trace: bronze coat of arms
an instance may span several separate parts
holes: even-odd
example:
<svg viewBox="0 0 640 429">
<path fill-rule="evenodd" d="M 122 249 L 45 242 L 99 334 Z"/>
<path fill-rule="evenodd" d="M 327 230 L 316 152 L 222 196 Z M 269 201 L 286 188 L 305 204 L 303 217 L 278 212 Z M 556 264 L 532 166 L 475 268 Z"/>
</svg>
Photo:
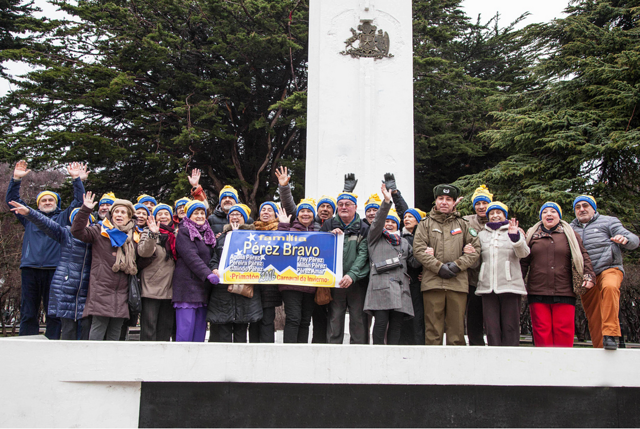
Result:
<svg viewBox="0 0 640 429">
<path fill-rule="evenodd" d="M 345 51 L 339 52 L 343 55 L 349 55 L 353 58 L 363 57 L 376 59 L 389 58 L 394 56 L 389 53 L 390 43 L 390 39 L 388 33 L 377 29 L 377 26 L 373 25 L 371 20 L 363 20 L 361 25 L 358 26 L 359 33 L 351 27 L 352 36 L 345 41 L 346 47 Z M 353 47 L 356 42 L 360 43 L 358 47 Z"/>
</svg>

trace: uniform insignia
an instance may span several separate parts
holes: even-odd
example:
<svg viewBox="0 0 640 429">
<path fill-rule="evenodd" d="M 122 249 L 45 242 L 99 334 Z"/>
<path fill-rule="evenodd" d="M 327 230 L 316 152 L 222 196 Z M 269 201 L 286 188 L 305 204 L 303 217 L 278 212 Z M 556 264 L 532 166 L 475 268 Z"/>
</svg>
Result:
<svg viewBox="0 0 640 429">
<path fill-rule="evenodd" d="M 457 228 L 455 229 L 454 229 L 450 231 L 451 235 L 455 235 L 460 234 L 462 233 L 462 229 L 461 228 Z"/>
<path fill-rule="evenodd" d="M 438 230 L 440 229 L 434 228 L 433 231 L 435 232 L 442 233 L 442 231 Z"/>
<path fill-rule="evenodd" d="M 449 192 L 450 194 L 450 190 L 446 188 L 441 192 L 448 194 Z"/>
<path fill-rule="evenodd" d="M 477 231 L 473 228 L 471 228 L 470 227 L 469 232 L 473 237 L 476 237 L 478 235 Z"/>
</svg>

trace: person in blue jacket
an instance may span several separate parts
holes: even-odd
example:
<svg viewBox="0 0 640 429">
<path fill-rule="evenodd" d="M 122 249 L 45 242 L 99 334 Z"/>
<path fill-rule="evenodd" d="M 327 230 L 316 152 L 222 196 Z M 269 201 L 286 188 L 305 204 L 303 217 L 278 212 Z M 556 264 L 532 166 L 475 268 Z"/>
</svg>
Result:
<svg viewBox="0 0 640 429">
<path fill-rule="evenodd" d="M 24 226 L 25 230 L 23 241 L 21 263 L 21 291 L 20 324 L 19 335 L 39 335 L 39 313 L 41 300 L 48 309 L 50 284 L 60 259 L 60 244 L 49 237 L 23 216 L 16 213 L 17 220 Z M 44 191 L 37 195 L 36 202 L 38 211 L 48 218 L 62 226 L 69 225 L 69 215 L 73 209 L 82 205 L 84 189 L 82 182 L 89 175 L 85 164 L 71 163 L 67 169 L 73 180 L 73 187 L 74 199 L 68 208 L 63 211 L 61 207 L 61 200 L 59 194 L 49 191 Z M 14 201 L 22 205 L 27 205 L 20 197 L 20 187 L 22 179 L 30 172 L 25 161 L 21 160 L 17 163 L 6 194 L 6 203 Z M 59 339 L 61 327 L 59 318 L 53 317 L 47 317 L 45 336 L 50 339 Z"/>
<path fill-rule="evenodd" d="M 9 203 L 13 207 L 11 211 L 24 217 L 51 238 L 60 244 L 60 260 L 50 285 L 49 302 L 47 316 L 59 318 L 61 322 L 61 340 L 72 340 L 81 339 L 81 326 L 82 315 L 86 301 L 89 282 L 91 263 L 91 244 L 85 243 L 73 237 L 70 231 L 70 226 L 63 227 L 40 212 L 31 208 L 13 201 Z M 69 220 L 71 224 L 80 208 L 76 208 L 71 213 Z M 96 221 L 92 216 L 86 225 L 89 226 Z"/>
</svg>

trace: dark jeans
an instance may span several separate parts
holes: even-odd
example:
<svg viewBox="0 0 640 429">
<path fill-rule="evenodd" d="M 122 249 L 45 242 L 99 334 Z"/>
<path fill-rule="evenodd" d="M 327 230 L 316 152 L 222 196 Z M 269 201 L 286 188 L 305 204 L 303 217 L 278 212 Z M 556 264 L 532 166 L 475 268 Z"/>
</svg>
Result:
<svg viewBox="0 0 640 429">
<path fill-rule="evenodd" d="M 520 334 L 520 305 L 521 295 L 510 293 L 503 293 L 499 294 L 491 293 L 481 295 L 484 313 L 485 323 L 487 331 L 487 338 L 489 346 L 519 346 Z"/>
<path fill-rule="evenodd" d="M 21 288 L 20 324 L 19 335 L 39 335 L 39 319 L 41 302 L 43 303 L 46 316 L 46 327 L 45 336 L 49 339 L 59 339 L 61 334 L 61 323 L 59 318 L 55 317 L 51 317 L 47 315 L 49 300 L 50 284 L 56 269 L 45 269 L 23 268 L 21 274 L 22 283 Z"/>
<path fill-rule="evenodd" d="M 477 287 L 469 285 L 469 291 L 467 297 L 466 320 L 467 335 L 469 341 L 469 345 L 475 345 L 484 346 L 485 344 L 483 333 L 483 305 L 482 297 L 475 294 L 476 288 Z"/>
<path fill-rule="evenodd" d="M 366 288 L 360 282 L 354 282 L 350 287 L 345 289 L 339 288 L 332 289 L 332 296 L 333 300 L 329 303 L 329 320 L 327 332 L 328 342 L 332 344 L 342 344 L 344 339 L 345 316 L 348 307 L 350 325 L 349 327 L 351 344 L 367 344 L 367 316 L 363 311 L 366 292 Z"/>
<path fill-rule="evenodd" d="M 286 318 L 284 330 L 284 343 L 308 343 L 309 337 L 309 329 L 313 312 L 315 305 L 315 294 L 291 290 L 284 290 L 282 293 Z"/>
<path fill-rule="evenodd" d="M 247 335 L 248 325 L 247 323 L 241 324 L 227 323 L 229 324 L 218 324 L 219 342 L 238 343 L 247 343 Z"/>
<path fill-rule="evenodd" d="M 320 306 L 316 305 L 314 309 L 312 317 L 313 325 L 312 343 L 327 343 L 327 332 L 328 314 L 329 304 Z"/>
<path fill-rule="evenodd" d="M 175 314 L 171 299 L 160 299 L 142 298 L 141 324 L 140 341 L 169 341 L 172 333 Z"/>
<path fill-rule="evenodd" d="M 417 282 L 410 284 L 410 289 L 414 313 L 413 319 L 403 320 L 401 329 L 400 342 L 401 345 L 425 345 L 424 307 L 420 282 Z"/>
<path fill-rule="evenodd" d="M 82 325 L 83 319 L 76 321 L 74 319 L 66 318 L 61 318 L 61 340 L 79 340 L 83 339 L 82 337 L 83 327 Z"/>
<path fill-rule="evenodd" d="M 400 340 L 400 333 L 404 317 L 404 313 L 392 310 L 373 310 L 374 315 L 373 340 L 373 344 L 385 344 L 385 333 L 387 336 L 387 344 L 392 345 L 398 345 Z"/>
<path fill-rule="evenodd" d="M 249 324 L 249 343 L 275 343 L 275 328 L 274 324 L 276 312 L 276 307 L 268 307 L 263 309 L 263 317 L 260 321 Z"/>
</svg>

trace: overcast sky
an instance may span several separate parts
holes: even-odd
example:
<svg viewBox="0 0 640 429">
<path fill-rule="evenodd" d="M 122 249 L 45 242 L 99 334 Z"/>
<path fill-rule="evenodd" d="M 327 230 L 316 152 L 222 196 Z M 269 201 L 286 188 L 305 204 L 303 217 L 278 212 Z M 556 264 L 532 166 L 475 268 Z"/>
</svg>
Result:
<svg viewBox="0 0 640 429">
<path fill-rule="evenodd" d="M 501 26 L 505 26 L 514 20 L 523 13 L 529 11 L 532 15 L 521 24 L 525 25 L 536 22 L 546 22 L 559 17 L 563 16 L 562 11 L 568 5 L 568 0 L 538 0 L 527 2 L 516 0 L 463 0 L 462 5 L 467 14 L 475 21 L 476 17 L 481 13 L 481 22 L 485 23 L 499 11 L 501 15 Z M 44 10 L 40 15 L 44 15 L 49 16 L 56 15 L 56 7 L 51 5 L 45 0 L 35 0 L 35 4 Z M 14 63 L 10 63 L 9 67 L 14 74 L 21 74 L 29 71 L 28 67 Z M 0 78 L 0 96 L 5 94 L 9 87 L 8 83 Z"/>
<path fill-rule="evenodd" d="M 531 14 L 523 24 L 525 25 L 538 22 L 548 22 L 555 18 L 563 18 L 562 12 L 568 4 L 568 0 L 537 0 L 533 1 L 505 0 L 463 0 L 462 5 L 466 13 L 475 21 L 478 15 L 481 14 L 481 22 L 484 23 L 499 11 L 504 22 L 500 24 L 505 26 L 514 20 L 524 12 L 530 12 Z"/>
</svg>

